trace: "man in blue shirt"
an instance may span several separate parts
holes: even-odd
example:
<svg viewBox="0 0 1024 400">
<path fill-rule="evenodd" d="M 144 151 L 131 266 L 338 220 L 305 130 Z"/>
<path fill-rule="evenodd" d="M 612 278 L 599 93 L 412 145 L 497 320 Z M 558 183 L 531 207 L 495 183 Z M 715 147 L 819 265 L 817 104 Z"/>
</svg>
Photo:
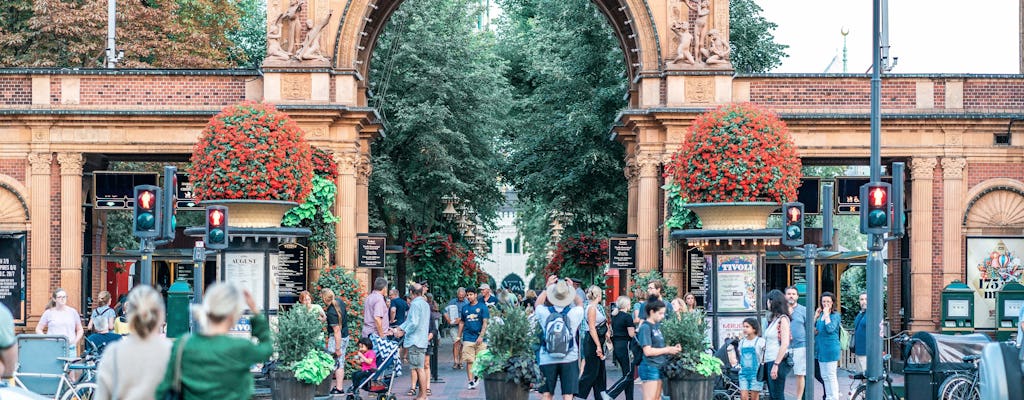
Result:
<svg viewBox="0 0 1024 400">
<path fill-rule="evenodd" d="M 866 292 L 859 293 L 859 302 L 861 310 L 855 318 L 854 323 L 854 327 L 853 338 L 851 348 L 854 352 L 856 356 L 858 367 L 862 372 L 866 371 L 867 353 L 867 348 L 866 343 L 867 333 L 866 329 L 867 323 L 866 313 L 867 303 L 867 296 Z"/>
<path fill-rule="evenodd" d="M 806 382 L 806 311 L 806 307 L 798 303 L 799 293 L 795 286 L 788 286 L 785 291 L 785 295 L 789 308 L 791 319 L 791 337 L 790 346 L 793 364 L 793 371 L 796 378 L 797 399 L 802 399 Z"/>
<path fill-rule="evenodd" d="M 494 296 L 489 285 L 485 283 L 479 286 L 479 296 L 483 302 L 488 306 L 492 306 L 497 304 L 498 300 L 497 296 Z"/>
<path fill-rule="evenodd" d="M 390 323 L 391 327 L 399 326 L 405 321 L 407 312 L 409 309 L 409 305 L 405 300 L 401 298 L 397 289 L 390 289 Z"/>
<path fill-rule="evenodd" d="M 457 339 L 461 339 L 463 345 L 462 360 L 465 364 L 468 380 L 468 389 L 475 389 L 479 382 L 474 376 L 472 370 L 472 364 L 479 353 L 487 349 L 484 340 L 488 324 L 489 312 L 487 305 L 478 301 L 475 290 L 470 288 L 466 290 L 469 303 L 460 311 L 459 334 Z"/>
<path fill-rule="evenodd" d="M 397 337 L 405 337 L 404 346 L 408 351 L 408 358 L 412 374 L 413 381 L 417 383 L 420 389 L 416 398 L 418 400 L 427 400 L 426 392 L 429 376 L 425 368 L 425 354 L 428 343 L 428 335 L 430 320 L 430 309 L 423 295 L 424 287 L 419 284 L 414 284 L 410 292 L 412 303 L 409 310 L 408 317 L 394 332 Z"/>
</svg>

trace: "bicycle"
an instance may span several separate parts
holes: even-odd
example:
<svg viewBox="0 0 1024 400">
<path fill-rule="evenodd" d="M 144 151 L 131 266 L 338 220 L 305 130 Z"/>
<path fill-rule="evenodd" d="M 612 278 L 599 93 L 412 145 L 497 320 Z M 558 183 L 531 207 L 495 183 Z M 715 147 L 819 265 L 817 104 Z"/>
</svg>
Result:
<svg viewBox="0 0 1024 400">
<path fill-rule="evenodd" d="M 980 400 L 979 373 L 979 367 L 980 355 L 969 355 L 962 358 L 965 363 L 969 363 L 971 366 L 970 370 L 954 374 L 946 378 L 940 386 L 939 399 L 944 400 Z"/>
<path fill-rule="evenodd" d="M 901 400 L 901 396 L 897 395 L 892 385 L 893 380 L 891 374 L 890 367 L 891 354 L 884 354 L 882 360 L 883 367 L 882 376 L 883 385 L 882 400 Z M 867 380 L 863 372 L 849 376 L 852 380 L 850 393 L 848 396 L 850 400 L 866 400 Z M 896 344 L 902 346 L 909 342 L 911 338 L 905 331 L 891 337 L 891 341 Z"/>
<path fill-rule="evenodd" d="M 89 354 L 82 358 L 72 357 L 61 357 L 57 359 L 64 362 L 63 372 L 59 377 L 58 386 L 52 400 L 90 400 L 94 398 L 98 386 L 95 382 L 96 374 L 96 359 Z M 14 379 L 15 385 L 23 389 L 29 390 L 20 380 L 18 376 L 51 378 L 55 375 L 32 373 L 16 373 Z M 72 381 L 71 377 L 73 371 L 81 371 L 80 376 Z"/>
</svg>

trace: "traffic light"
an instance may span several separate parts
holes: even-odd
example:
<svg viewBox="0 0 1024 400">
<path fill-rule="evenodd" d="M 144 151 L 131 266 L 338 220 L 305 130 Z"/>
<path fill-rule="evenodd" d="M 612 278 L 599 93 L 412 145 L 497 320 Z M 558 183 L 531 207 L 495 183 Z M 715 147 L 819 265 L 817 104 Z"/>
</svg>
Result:
<svg viewBox="0 0 1024 400">
<path fill-rule="evenodd" d="M 223 206 L 208 206 L 206 210 L 206 227 L 204 241 L 207 248 L 215 250 L 222 250 L 228 248 L 228 209 Z"/>
<path fill-rule="evenodd" d="M 173 166 L 165 166 L 163 178 L 163 216 L 164 218 L 161 239 L 166 240 L 173 240 L 175 236 L 176 232 L 177 183 L 177 168 Z"/>
<path fill-rule="evenodd" d="M 861 233 L 866 234 L 884 234 L 890 232 L 890 198 L 889 196 L 891 187 L 890 184 L 882 182 L 872 182 L 861 186 L 860 199 Z"/>
<path fill-rule="evenodd" d="M 133 229 L 134 235 L 140 238 L 159 238 L 162 232 L 161 205 L 161 190 L 159 187 L 150 185 L 142 185 L 134 187 Z"/>
<path fill-rule="evenodd" d="M 800 246 L 804 244 L 804 228 L 805 224 L 804 217 L 804 204 L 797 202 L 783 203 L 783 210 L 784 226 L 782 244 L 787 246 L 796 247 Z"/>
</svg>

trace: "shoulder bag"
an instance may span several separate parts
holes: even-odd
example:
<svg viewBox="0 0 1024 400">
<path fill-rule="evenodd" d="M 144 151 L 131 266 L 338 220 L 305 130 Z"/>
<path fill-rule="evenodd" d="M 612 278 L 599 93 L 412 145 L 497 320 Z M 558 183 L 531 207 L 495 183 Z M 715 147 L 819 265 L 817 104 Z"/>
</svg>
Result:
<svg viewBox="0 0 1024 400">
<path fill-rule="evenodd" d="M 182 342 L 177 351 L 175 356 L 175 360 L 172 384 L 171 387 L 164 396 L 163 400 L 182 400 L 183 398 L 181 368 L 183 352 L 187 344 L 187 342 L 190 336 L 186 335 L 180 339 Z"/>
<path fill-rule="evenodd" d="M 765 364 L 765 359 L 766 346 L 762 346 L 760 354 L 759 365 L 756 376 L 758 381 L 765 382 L 769 380 L 769 372 Z M 757 341 L 755 341 L 755 350 L 757 347 Z M 758 339 L 764 340 L 762 337 Z"/>
</svg>

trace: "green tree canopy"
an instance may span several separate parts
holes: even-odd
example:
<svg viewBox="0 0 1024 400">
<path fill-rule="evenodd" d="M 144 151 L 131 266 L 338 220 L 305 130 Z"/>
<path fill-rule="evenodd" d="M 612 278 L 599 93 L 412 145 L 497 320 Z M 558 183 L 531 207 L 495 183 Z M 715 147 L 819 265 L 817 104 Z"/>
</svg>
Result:
<svg viewBox="0 0 1024 400">
<path fill-rule="evenodd" d="M 732 63 L 737 73 L 765 73 L 781 65 L 781 59 L 787 57 L 785 50 L 790 46 L 777 43 L 772 32 L 778 26 L 761 15 L 762 8 L 756 4 L 755 0 L 731 0 L 729 6 L 730 18 L 729 25 L 730 29 L 731 55 Z"/>
</svg>

